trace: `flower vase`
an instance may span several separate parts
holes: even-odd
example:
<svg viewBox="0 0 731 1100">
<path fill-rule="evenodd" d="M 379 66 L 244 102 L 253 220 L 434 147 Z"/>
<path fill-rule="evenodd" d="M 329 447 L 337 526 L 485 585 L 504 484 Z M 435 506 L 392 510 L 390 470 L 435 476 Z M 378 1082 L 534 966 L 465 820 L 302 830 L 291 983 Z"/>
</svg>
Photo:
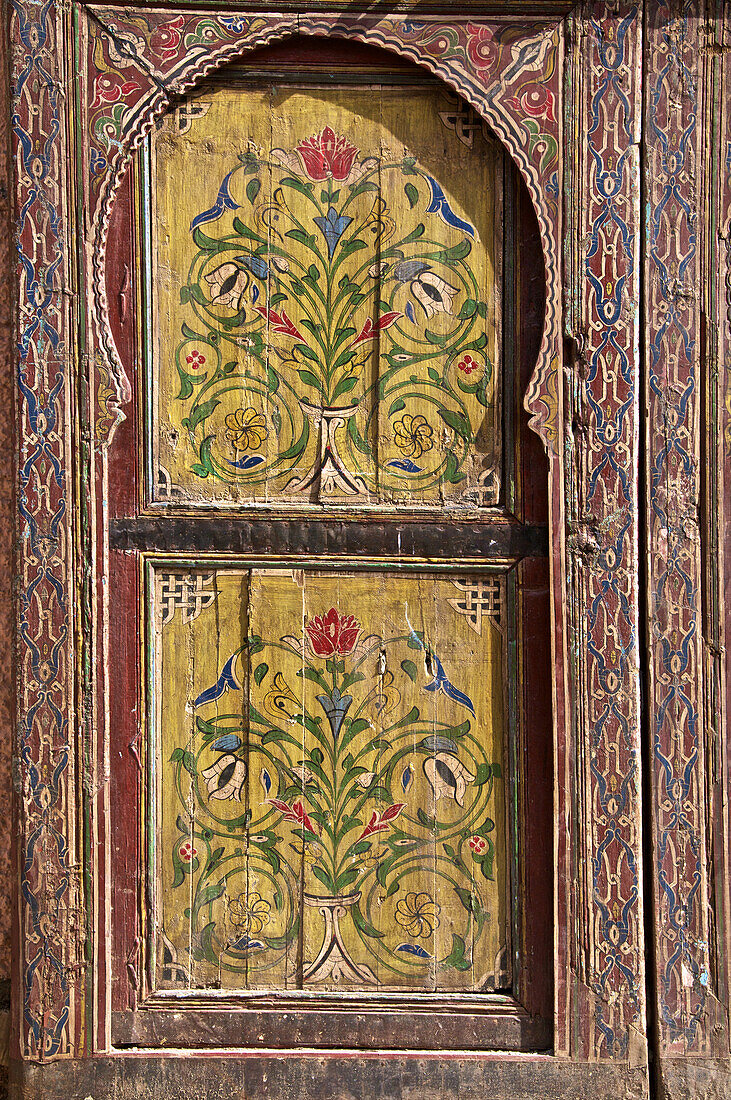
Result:
<svg viewBox="0 0 731 1100">
<path fill-rule="evenodd" d="M 347 908 L 357 903 L 361 896 L 361 891 L 352 894 L 335 896 L 320 896 L 304 893 L 304 905 L 319 909 L 325 923 L 322 945 L 316 957 L 312 962 L 305 964 L 302 981 L 305 986 L 319 984 L 329 980 L 335 983 L 342 982 L 350 986 L 357 984 L 372 986 L 377 984 L 376 976 L 369 967 L 354 962 L 350 957 L 341 935 L 339 920 L 347 913 Z"/>
<path fill-rule="evenodd" d="M 349 471 L 338 449 L 335 434 L 337 429 L 345 425 L 355 414 L 358 408 L 358 402 L 347 406 L 319 407 L 302 400 L 301 405 L 303 412 L 319 427 L 319 456 L 307 474 L 288 482 L 287 490 L 301 492 L 316 485 L 318 501 L 338 500 L 344 495 L 350 497 L 368 495 L 368 489 L 362 477 Z"/>
</svg>

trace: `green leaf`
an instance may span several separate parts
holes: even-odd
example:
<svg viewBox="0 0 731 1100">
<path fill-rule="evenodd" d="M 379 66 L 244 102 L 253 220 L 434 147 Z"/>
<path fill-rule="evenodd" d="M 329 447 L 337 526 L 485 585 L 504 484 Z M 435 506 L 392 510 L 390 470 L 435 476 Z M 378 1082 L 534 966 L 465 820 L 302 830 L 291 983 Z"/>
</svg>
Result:
<svg viewBox="0 0 731 1100">
<path fill-rule="evenodd" d="M 308 234 L 301 230 L 297 229 L 291 229 L 284 235 L 289 237 L 311 248 L 315 239 L 313 235 Z"/>
<path fill-rule="evenodd" d="M 196 907 L 199 911 L 206 905 L 220 897 L 223 893 L 225 888 L 225 879 L 221 879 L 218 883 L 212 884 L 203 889 L 197 897 L 196 902 Z"/>
<path fill-rule="evenodd" d="M 461 309 L 457 315 L 457 319 L 462 320 L 471 318 L 477 310 L 477 302 L 471 298 L 467 298 L 462 305 Z"/>
<path fill-rule="evenodd" d="M 492 774 L 492 766 L 488 763 L 482 763 L 478 765 L 475 773 L 475 777 L 473 781 L 476 786 L 481 786 L 491 778 Z"/>
<path fill-rule="evenodd" d="M 344 888 L 352 884 L 357 878 L 360 872 L 360 868 L 350 868 L 338 876 L 335 885 L 335 892 L 338 893 Z"/>
<path fill-rule="evenodd" d="M 396 398 L 392 403 L 388 411 L 388 415 L 390 416 L 397 412 L 402 411 L 406 406 L 405 401 L 400 398 Z"/>
<path fill-rule="evenodd" d="M 471 251 L 472 245 L 468 239 L 464 238 L 461 242 L 440 252 L 436 258 L 441 262 L 448 262 L 465 258 Z"/>
<path fill-rule="evenodd" d="M 355 855 L 359 855 L 368 851 L 372 846 L 371 841 L 364 840 L 355 844 L 350 850 L 350 854 Z"/>
<path fill-rule="evenodd" d="M 424 234 L 425 230 L 423 223 L 419 223 L 415 228 L 403 241 L 404 244 L 412 242 L 420 238 Z"/>
<path fill-rule="evenodd" d="M 435 817 L 427 815 L 422 809 L 418 809 L 417 813 L 417 817 L 420 823 L 431 832 L 435 832 L 437 828 L 437 823 Z"/>
<path fill-rule="evenodd" d="M 352 375 L 343 377 L 335 388 L 332 395 L 332 401 L 334 401 L 343 394 L 351 391 L 356 385 L 358 381 L 358 375 Z"/>
<path fill-rule="evenodd" d="M 204 875 L 214 871 L 225 851 L 224 847 L 220 847 L 213 850 L 205 866 Z"/>
<path fill-rule="evenodd" d="M 233 221 L 233 227 L 236 233 L 244 238 L 253 240 L 259 243 L 266 243 L 261 237 L 251 230 L 236 216 Z"/>
<path fill-rule="evenodd" d="M 179 291 L 180 301 L 181 304 L 187 304 L 190 300 L 191 293 L 189 286 L 181 286 Z"/>
<path fill-rule="evenodd" d="M 336 892 L 331 878 L 324 869 L 318 866 L 312 866 L 312 874 L 328 889 L 328 890 L 332 895 Z"/>
<path fill-rule="evenodd" d="M 409 648 L 418 650 L 424 648 L 424 633 L 420 631 L 414 631 L 414 633 L 419 640 L 419 642 L 415 641 L 413 637 L 409 636 L 408 643 Z"/>
<path fill-rule="evenodd" d="M 302 382 L 306 385 L 313 387 L 321 393 L 323 392 L 322 383 L 311 371 L 304 369 L 297 370 L 297 372 Z"/>
<path fill-rule="evenodd" d="M 261 685 L 262 682 L 268 671 L 269 667 L 266 662 L 261 662 L 254 671 L 254 680 L 257 685 Z"/>
<path fill-rule="evenodd" d="M 444 960 L 443 965 L 452 967 L 460 971 L 465 971 L 469 969 L 471 965 L 471 961 L 467 958 L 465 953 L 466 947 L 465 942 L 458 934 L 452 933 L 452 950 L 449 956 Z"/>
<path fill-rule="evenodd" d="M 350 732 L 352 737 L 356 736 L 360 733 L 369 728 L 369 723 L 366 719 L 357 719 L 351 722 L 350 727 Z"/>
<path fill-rule="evenodd" d="M 308 269 L 308 274 L 311 279 L 315 282 L 319 281 L 320 276 L 320 272 L 318 268 L 313 264 L 311 264 Z"/>
<path fill-rule="evenodd" d="M 210 922 L 200 931 L 200 941 L 201 945 L 200 949 L 194 949 L 194 954 L 205 960 L 214 964 L 218 964 L 218 958 L 213 949 L 212 942 L 212 937 L 215 926 L 215 922 Z"/>
<path fill-rule="evenodd" d="M 403 174 L 416 174 L 415 167 L 416 159 L 412 157 L 406 157 L 402 162 L 401 166 Z"/>
<path fill-rule="evenodd" d="M 502 778 L 502 768 L 500 764 L 494 762 L 491 764 L 493 776 L 498 779 Z"/>
<path fill-rule="evenodd" d="M 299 351 L 304 357 L 313 362 L 319 362 L 317 354 L 307 345 L 300 343 L 294 345 L 294 350 Z"/>
<path fill-rule="evenodd" d="M 314 189 L 314 185 L 309 182 L 305 182 L 293 177 L 285 177 L 280 181 L 281 185 L 289 187 L 305 195 L 311 194 Z"/>
<path fill-rule="evenodd" d="M 279 387 L 280 382 L 279 377 L 273 369 L 269 366 L 267 366 L 267 388 L 269 393 L 273 394 L 277 392 Z"/>
<path fill-rule="evenodd" d="M 324 754 L 320 748 L 316 747 L 312 749 L 310 755 L 311 759 L 315 764 L 320 765 L 324 762 Z"/>
<path fill-rule="evenodd" d="M 371 456 L 372 452 L 370 447 L 360 434 L 357 426 L 355 417 L 351 417 L 348 422 L 347 432 L 350 438 L 357 450 L 366 455 Z"/>
<path fill-rule="evenodd" d="M 351 916 L 356 927 L 361 933 L 371 938 L 382 938 L 384 933 L 379 931 L 366 921 L 362 914 L 357 904 L 350 909 Z"/>
<path fill-rule="evenodd" d="M 246 189 L 247 199 L 253 205 L 260 190 L 261 184 L 260 180 L 256 178 L 249 180 Z"/>
<path fill-rule="evenodd" d="M 419 193 L 417 188 L 411 183 L 406 183 L 404 190 L 412 209 L 416 206 L 419 200 Z"/>
<path fill-rule="evenodd" d="M 432 367 L 427 367 L 427 373 L 430 379 L 436 382 L 441 382 L 441 376 L 437 370 Z"/>
<path fill-rule="evenodd" d="M 386 898 L 392 896 L 399 890 L 400 886 L 399 882 L 397 881 L 390 885 L 386 893 Z"/>
<path fill-rule="evenodd" d="M 443 347 L 446 345 L 448 338 L 449 337 L 437 334 L 429 330 L 425 330 L 424 334 L 426 338 L 431 344 Z"/>
<path fill-rule="evenodd" d="M 459 464 L 455 455 L 450 452 L 447 457 L 444 476 L 445 480 L 451 483 L 456 484 L 466 479 L 466 474 L 459 471 Z"/>
<path fill-rule="evenodd" d="M 340 686 L 341 693 L 344 693 L 353 683 L 361 682 L 366 678 L 363 673 L 356 671 L 352 671 L 345 675 Z"/>
<path fill-rule="evenodd" d="M 409 676 L 412 681 L 415 682 L 417 677 L 417 668 L 414 662 L 408 659 L 406 659 L 401 662 L 401 667 L 405 673 Z"/>
<path fill-rule="evenodd" d="M 190 412 L 189 416 L 182 420 L 182 425 L 192 432 L 200 424 L 204 422 L 220 403 L 217 397 L 213 397 L 199 405 L 194 405 Z"/>
</svg>

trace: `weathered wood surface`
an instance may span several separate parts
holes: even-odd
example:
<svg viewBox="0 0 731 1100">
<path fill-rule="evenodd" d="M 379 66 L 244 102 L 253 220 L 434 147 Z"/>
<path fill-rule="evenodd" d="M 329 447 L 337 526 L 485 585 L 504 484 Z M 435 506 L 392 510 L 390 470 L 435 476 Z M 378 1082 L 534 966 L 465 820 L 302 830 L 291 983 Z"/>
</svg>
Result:
<svg viewBox="0 0 731 1100">
<path fill-rule="evenodd" d="M 25 877 L 20 904 L 25 1017 L 18 1017 L 19 1049 L 31 1060 L 109 1047 L 106 967 L 109 909 L 105 847 L 126 876 L 113 916 L 130 933 L 113 964 L 127 982 L 119 1009 L 134 1007 L 145 961 L 137 925 L 140 855 L 137 825 L 125 822 L 128 794 L 140 780 L 138 732 L 130 715 L 114 714 L 121 754 L 113 760 L 124 785 L 109 791 L 103 645 L 109 642 L 134 698 L 135 627 L 113 599 L 107 626 L 75 592 L 72 577 L 95 539 L 104 547 L 103 478 L 109 459 L 101 446 L 78 468 L 70 455 L 86 441 L 89 402 L 95 400 L 99 444 L 114 432 L 133 467 L 137 424 L 119 422 L 135 390 L 134 355 L 117 360 L 107 325 L 122 326 L 132 298 L 122 269 L 117 293 L 103 300 L 103 251 L 110 208 L 129 152 L 165 101 L 244 48 L 299 29 L 363 39 L 419 58 L 483 111 L 518 162 L 537 209 L 547 266 L 548 324 L 528 404 L 552 456 L 550 489 L 556 755 L 556 1052 L 564 1057 L 502 1062 L 451 1060 L 415 1077 L 412 1062 L 374 1059 L 353 1075 L 353 1062 L 306 1060 L 242 1061 L 225 1076 L 218 1062 L 186 1060 L 195 1088 L 262 1089 L 264 1073 L 289 1093 L 300 1084 L 356 1096 L 376 1087 L 396 1096 L 404 1079 L 429 1096 L 497 1089 L 503 1095 L 645 1095 L 643 959 L 647 953 L 661 1054 L 704 1051 L 718 1058 L 664 1059 L 657 1081 L 665 1095 L 723 1095 L 727 1084 L 728 938 L 726 677 L 724 647 L 725 576 L 716 569 L 725 532 L 727 397 L 723 368 L 728 344 L 728 291 L 713 279 L 728 276 L 728 175 L 725 166 L 728 78 L 723 5 L 585 3 L 566 22 L 538 23 L 511 41 L 508 23 L 484 24 L 472 44 L 467 26 L 486 18 L 471 8 L 465 21 L 422 22 L 315 12 L 299 22 L 291 9 L 224 20 L 191 12 L 98 10 L 99 23 L 81 15 L 81 53 L 89 49 L 92 68 L 79 80 L 83 115 L 95 130 L 80 159 L 79 183 L 91 226 L 82 242 L 78 282 L 72 281 L 66 221 L 75 209 L 66 194 L 73 78 L 61 44 L 71 29 L 63 10 L 16 5 L 14 19 L 21 311 L 19 326 L 19 425 L 22 596 L 19 673 L 21 775 L 24 797 L 19 842 Z M 643 873 L 640 810 L 638 551 L 639 279 L 645 271 L 648 537 L 648 812 L 653 832 Z M 74 1063 L 26 1073 L 27 1095 L 149 1088 L 159 1095 L 186 1095 L 176 1060 L 153 1063 Z M 79 285 L 93 290 L 80 372 L 93 363 L 76 393 L 69 314 Z M 643 269 L 637 204 L 643 93 L 648 211 Z M 138 577 L 132 552 L 115 553 L 116 591 L 134 608 Z M 526 78 L 552 106 L 531 136 L 518 92 Z M 655 881 L 656 960 L 644 940 L 641 892 Z M 109 486 L 113 514 L 131 517 L 137 476 Z M 80 945 L 85 903 L 95 938 L 88 987 Z M 117 545 L 140 546 L 146 532 L 124 521 L 116 526 Z M 720 240 L 710 232 L 701 247 L 692 230 L 719 210 Z M 564 259 L 569 341 L 562 347 L 560 275 Z M 99 497 L 76 491 L 75 470 L 83 481 L 100 471 Z M 673 597 L 675 546 L 690 581 Z M 566 131 L 561 130 L 560 81 L 569 73 Z M 717 160 L 705 177 L 695 163 L 710 145 Z M 695 501 L 715 519 L 708 531 L 695 519 Z M 542 158 L 552 139 L 558 156 L 544 171 Z M 83 808 L 90 844 L 84 851 L 78 824 Z M 113 839 L 104 833 L 109 811 L 120 824 Z M 76 754 L 77 729 L 86 730 L 85 757 Z M 82 799 L 80 764 L 95 795 Z M 670 229 L 665 202 L 681 202 Z M 559 224 L 562 206 L 570 215 L 566 237 Z M 675 810 L 676 783 L 688 783 Z M 692 292 L 704 285 L 703 311 Z"/>
</svg>

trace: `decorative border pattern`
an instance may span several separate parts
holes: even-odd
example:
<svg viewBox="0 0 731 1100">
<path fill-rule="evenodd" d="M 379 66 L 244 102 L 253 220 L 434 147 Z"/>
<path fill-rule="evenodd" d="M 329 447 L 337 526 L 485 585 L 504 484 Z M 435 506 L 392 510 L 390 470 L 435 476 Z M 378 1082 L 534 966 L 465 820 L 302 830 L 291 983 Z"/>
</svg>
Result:
<svg viewBox="0 0 731 1100">
<path fill-rule="evenodd" d="M 639 329 L 639 170 L 641 40 L 642 12 L 638 4 L 621 0 L 613 4 L 586 2 L 581 30 L 579 133 L 587 137 L 578 180 L 577 222 L 568 230 L 578 253 L 575 264 L 577 313 L 569 318 L 579 353 L 571 381 L 571 409 L 566 411 L 567 439 L 573 435 L 573 448 L 566 450 L 565 495 L 569 533 L 567 580 L 571 638 L 581 639 L 571 659 L 575 714 L 577 814 L 585 831 L 591 877 L 581 872 L 573 903 L 575 928 L 585 928 L 582 963 L 585 968 L 577 993 L 580 1019 L 586 1014 L 593 1023 L 578 1040 L 576 1054 L 590 1059 L 638 1057 L 644 1044 L 644 957 L 641 873 L 639 690 L 637 599 L 637 494 Z"/>
<path fill-rule="evenodd" d="M 18 495 L 20 555 L 17 754 L 22 764 L 23 817 L 20 849 L 22 876 L 19 919 L 24 997 L 24 1053 L 41 1061 L 71 1052 L 75 988 L 82 970 L 74 954 L 83 924 L 78 881 L 70 868 L 79 863 L 75 851 L 75 761 L 71 747 L 73 740 L 72 555 L 67 488 L 66 416 L 67 384 L 71 372 L 62 289 L 68 274 L 64 245 L 62 45 L 63 19 L 52 0 L 31 4 L 13 3 L 12 34 L 16 48 L 13 71 L 13 124 L 18 216 L 17 238 L 20 308 L 17 331 L 18 459 Z"/>
<path fill-rule="evenodd" d="M 702 550 L 698 521 L 700 470 L 697 455 L 701 390 L 699 322 L 701 265 L 696 216 L 699 205 L 698 175 L 704 154 L 698 125 L 699 69 L 704 64 L 698 25 L 703 5 L 696 0 L 662 0 L 649 15 L 648 39 L 653 75 L 646 99 L 646 183 L 652 211 L 647 227 L 646 327 L 648 352 L 646 398 L 649 413 L 648 461 L 650 485 L 648 574 L 650 634 L 653 640 L 650 659 L 655 874 L 658 878 L 655 923 L 659 1022 L 665 1045 L 681 1039 L 685 1050 L 703 1049 L 702 1030 L 709 983 L 709 930 L 704 879 L 707 857 L 705 840 L 706 800 L 701 736 L 704 724 L 701 687 L 704 672 L 701 603 Z"/>
</svg>

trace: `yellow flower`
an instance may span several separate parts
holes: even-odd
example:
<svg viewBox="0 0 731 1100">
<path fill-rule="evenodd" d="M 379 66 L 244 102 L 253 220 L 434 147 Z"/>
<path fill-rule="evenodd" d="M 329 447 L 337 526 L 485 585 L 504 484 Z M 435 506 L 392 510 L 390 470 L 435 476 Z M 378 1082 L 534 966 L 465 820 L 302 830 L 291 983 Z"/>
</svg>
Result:
<svg viewBox="0 0 731 1100">
<path fill-rule="evenodd" d="M 263 899 L 257 891 L 247 895 L 243 893 L 229 903 L 229 912 L 232 923 L 246 933 L 254 935 L 258 934 L 269 921 L 270 903 Z"/>
<path fill-rule="evenodd" d="M 430 936 L 439 925 L 439 916 L 440 908 L 433 900 L 430 894 L 425 892 L 410 892 L 396 905 L 395 919 L 406 931 L 413 938 Z"/>
<path fill-rule="evenodd" d="M 259 447 L 268 436 L 264 414 L 258 413 L 252 406 L 245 409 L 239 409 L 225 417 L 226 433 L 228 440 L 239 450 L 247 450 Z"/>
<path fill-rule="evenodd" d="M 428 424 L 424 416 L 420 415 L 415 416 L 405 415 L 398 421 L 394 422 L 395 446 L 408 458 L 417 458 L 423 453 L 433 448 L 433 430 Z"/>
</svg>

